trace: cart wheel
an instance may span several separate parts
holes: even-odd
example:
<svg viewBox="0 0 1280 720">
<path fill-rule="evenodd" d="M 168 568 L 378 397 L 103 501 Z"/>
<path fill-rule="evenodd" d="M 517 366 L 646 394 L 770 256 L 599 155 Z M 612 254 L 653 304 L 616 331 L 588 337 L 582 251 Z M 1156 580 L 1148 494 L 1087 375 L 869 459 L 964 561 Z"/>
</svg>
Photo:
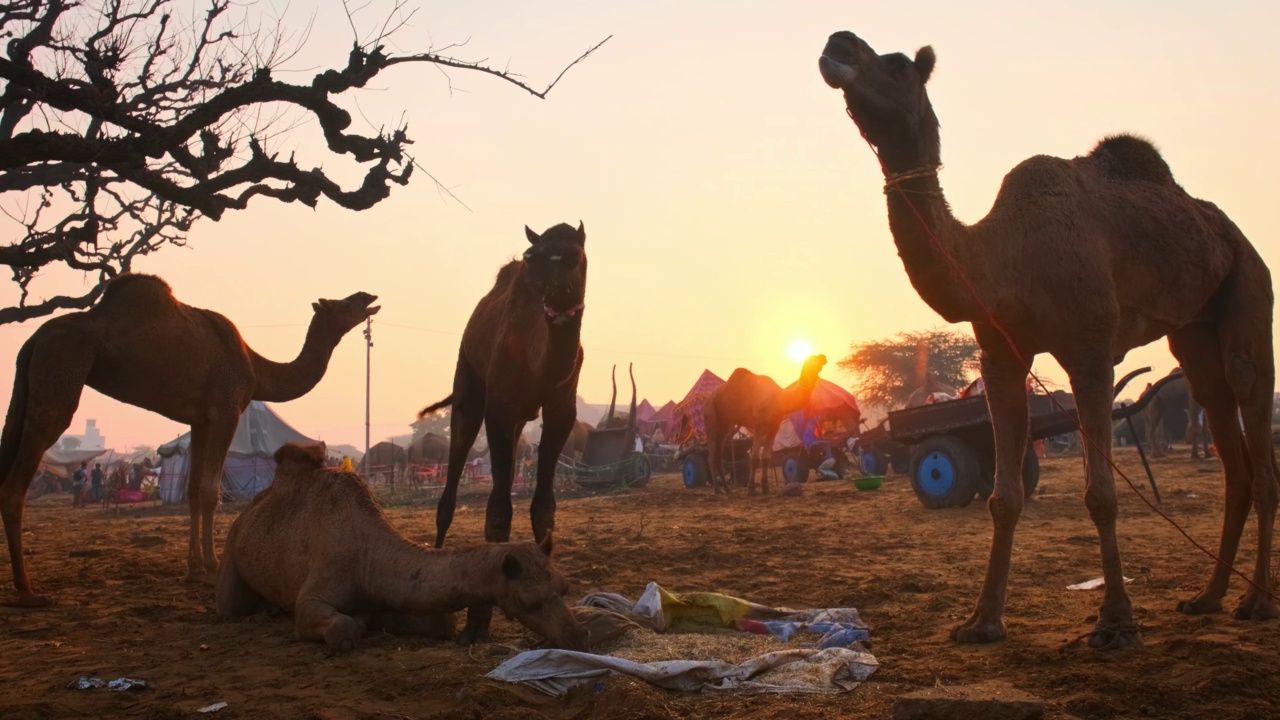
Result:
<svg viewBox="0 0 1280 720">
<path fill-rule="evenodd" d="M 973 450 L 964 442 L 956 438 L 943 435 L 928 438 L 914 448 L 911 458 L 910 475 L 912 487 L 917 497 L 926 508 L 933 509 L 967 506 L 973 500 L 975 489 L 974 485 L 980 472 L 979 463 Z"/>
<path fill-rule="evenodd" d="M 1037 488 L 1040 474 L 1040 465 L 1032 445 L 1028 444 L 1022 468 L 1023 479 L 1024 498 L 1030 498 Z M 992 494 L 994 486 L 994 458 L 986 455 L 981 462 L 981 471 L 976 484 L 977 496 L 984 501 Z"/>
<path fill-rule="evenodd" d="M 910 454 L 898 457 L 890 457 L 889 461 L 889 465 L 895 474 L 904 475 L 910 471 L 911 459 Z"/>
<path fill-rule="evenodd" d="M 810 471 L 808 454 L 804 451 L 798 450 L 784 455 L 781 465 L 784 483 L 791 484 L 807 482 Z"/>
<path fill-rule="evenodd" d="M 686 488 L 693 489 L 706 486 L 710 477 L 710 471 L 707 458 L 703 455 L 695 452 L 690 454 L 684 459 L 682 467 L 683 482 Z"/>
<path fill-rule="evenodd" d="M 635 453 L 632 457 L 631 471 L 629 475 L 629 481 L 626 485 L 631 488 L 637 488 L 645 486 L 650 479 L 652 470 L 649 459 L 642 453 Z"/>
</svg>

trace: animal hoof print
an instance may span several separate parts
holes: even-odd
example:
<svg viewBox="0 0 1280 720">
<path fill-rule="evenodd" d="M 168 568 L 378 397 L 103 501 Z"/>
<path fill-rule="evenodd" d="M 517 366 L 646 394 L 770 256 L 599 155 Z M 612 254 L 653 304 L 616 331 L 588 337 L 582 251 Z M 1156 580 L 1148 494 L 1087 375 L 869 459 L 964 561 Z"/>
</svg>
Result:
<svg viewBox="0 0 1280 720">
<path fill-rule="evenodd" d="M 971 621 L 953 629 L 951 633 L 951 639 L 956 642 L 964 644 L 978 644 L 989 643 L 1003 640 L 1005 636 L 1005 630 L 1001 621 L 991 623 L 975 621 Z"/>
<path fill-rule="evenodd" d="M 1122 626 L 1108 626 L 1098 625 L 1089 637 L 1089 646 L 1094 649 L 1103 649 L 1112 650 L 1143 646 L 1141 634 L 1136 625 L 1126 624 Z"/>
</svg>

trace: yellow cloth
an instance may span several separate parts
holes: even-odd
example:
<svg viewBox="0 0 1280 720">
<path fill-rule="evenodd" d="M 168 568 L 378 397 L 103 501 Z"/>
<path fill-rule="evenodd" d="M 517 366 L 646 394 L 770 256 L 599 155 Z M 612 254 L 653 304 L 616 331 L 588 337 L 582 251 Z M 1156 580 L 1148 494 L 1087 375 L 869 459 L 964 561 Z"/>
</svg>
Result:
<svg viewBox="0 0 1280 720">
<path fill-rule="evenodd" d="M 711 633 L 733 631 L 736 620 L 748 617 L 765 618 L 781 615 L 779 611 L 737 598 L 718 593 L 704 592 L 674 593 L 658 587 L 663 614 L 666 620 L 668 632 L 692 632 Z"/>
<path fill-rule="evenodd" d="M 344 457 L 338 468 L 340 472 L 349 473 L 354 473 L 353 465 L 351 459 L 348 457 Z"/>
</svg>

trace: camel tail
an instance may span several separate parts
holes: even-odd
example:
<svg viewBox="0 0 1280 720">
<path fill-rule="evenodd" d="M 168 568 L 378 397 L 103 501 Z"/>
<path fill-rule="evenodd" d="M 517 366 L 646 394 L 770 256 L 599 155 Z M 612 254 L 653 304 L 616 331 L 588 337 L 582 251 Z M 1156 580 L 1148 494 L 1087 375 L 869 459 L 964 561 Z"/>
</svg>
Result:
<svg viewBox="0 0 1280 720">
<path fill-rule="evenodd" d="M 418 413 L 418 419 L 420 420 L 428 415 L 433 413 L 443 408 L 451 406 L 453 402 L 453 396 L 451 393 L 448 397 L 434 404 L 427 406 Z"/>
<path fill-rule="evenodd" d="M 10 403 L 3 429 L 0 433 L 0 486 L 7 480 L 14 464 L 21 441 L 27 407 L 29 366 L 33 343 L 27 342 L 20 350 L 17 356 L 14 385 Z"/>
</svg>

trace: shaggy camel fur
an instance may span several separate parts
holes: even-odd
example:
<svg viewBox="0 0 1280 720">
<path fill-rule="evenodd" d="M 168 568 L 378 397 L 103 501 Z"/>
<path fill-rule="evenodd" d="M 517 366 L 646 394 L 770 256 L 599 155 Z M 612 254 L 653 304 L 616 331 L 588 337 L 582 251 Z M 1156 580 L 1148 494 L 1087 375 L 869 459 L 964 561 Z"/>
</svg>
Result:
<svg viewBox="0 0 1280 720">
<path fill-rule="evenodd" d="M 246 345 L 233 324 L 219 313 L 187 306 L 174 298 L 167 283 L 155 276 L 127 274 L 110 281 L 96 307 L 49 320 L 34 333 L 18 353 L 13 394 L 0 442 L 0 512 L 3 516 L 19 606 L 41 606 L 50 601 L 33 593 L 24 565 L 21 525 L 27 488 L 44 451 L 63 433 L 74 415 L 84 384 L 112 398 L 191 426 L 191 464 L 188 491 L 191 517 L 188 560 L 189 577 L 212 580 L 218 563 L 213 544 L 213 515 L 218 502 L 223 462 L 243 412 L 251 400 L 282 402 L 300 397 L 316 385 L 324 375 L 332 351 L 345 334 L 380 309 L 369 306 L 377 297 L 361 292 L 342 300 L 318 300 L 302 351 L 291 363 L 278 363 L 263 358 Z"/>
<path fill-rule="evenodd" d="M 967 227 L 954 218 L 941 190 L 939 124 L 924 88 L 936 62 L 933 50 L 925 46 L 912 59 L 900 53 L 879 55 L 851 32 L 832 34 L 818 64 L 825 82 L 844 92 L 848 113 L 878 155 L 884 174 L 890 227 L 908 276 L 923 299 L 949 322 L 970 321 L 983 352 L 982 371 L 997 449 L 995 490 L 988 504 L 995 528 L 986 576 L 973 615 L 951 633 L 957 642 L 989 642 L 1005 637 L 1003 618 L 1014 531 L 1024 504 L 1021 471 L 1029 430 L 1025 380 L 1035 354 L 1050 353 L 1068 373 L 1087 446 L 1085 503 L 1099 536 L 1106 590 L 1090 645 L 1115 648 L 1141 641 L 1123 579 L 1116 533 L 1117 497 L 1110 465 L 1113 368 L 1130 350 L 1166 336 L 1205 412 L 1225 470 L 1226 506 L 1219 556 L 1204 592 L 1179 606 L 1184 613 L 1219 611 L 1250 505 L 1258 515 L 1258 546 L 1252 583 L 1234 612 L 1237 618 L 1260 619 L 1280 616 L 1271 592 L 1271 546 L 1278 491 L 1270 422 L 1275 373 L 1272 345 L 1273 296 L 1269 270 L 1240 230 L 1213 204 L 1190 197 L 1174 180 L 1166 163 L 1149 142 L 1123 135 L 1102 140 L 1089 155 L 1068 160 L 1036 155 L 1010 170 L 987 217 Z M 1244 414 L 1244 432 L 1237 422 L 1237 408 Z"/>
<path fill-rule="evenodd" d="M 216 592 L 216 610 L 221 617 L 234 618 L 250 614 L 263 602 L 293 613 L 298 636 L 347 652 L 369 627 L 445 640 L 454 638 L 454 611 L 479 603 L 491 603 L 559 647 L 586 651 L 587 636 L 562 599 L 568 584 L 550 562 L 550 543 L 540 548 L 531 543 L 485 545 L 453 551 L 430 550 L 407 539 L 393 527 L 359 476 L 325 468 L 322 447 L 287 444 L 276 452 L 277 471 L 272 485 L 257 496 L 232 524 L 224 547 Z"/>
<path fill-rule="evenodd" d="M 1164 419 L 1167 414 L 1176 410 L 1184 411 L 1189 419 L 1185 438 L 1191 443 L 1191 459 L 1201 459 L 1199 449 L 1202 445 L 1208 458 L 1208 444 L 1203 437 L 1205 433 L 1200 420 L 1201 408 L 1193 396 L 1181 368 L 1175 368 L 1170 374 L 1180 378 L 1166 383 L 1147 406 L 1143 413 L 1145 421 L 1146 440 L 1150 457 L 1160 457 L 1167 454 L 1168 439 L 1164 437 Z"/>
<path fill-rule="evenodd" d="M 743 368 L 735 369 L 727 381 L 712 391 L 705 402 L 704 421 L 707 434 L 709 458 L 714 493 L 729 492 L 730 483 L 722 468 L 722 444 L 741 426 L 746 427 L 752 435 L 752 444 L 749 454 L 748 494 L 754 494 L 756 469 L 760 469 L 762 493 L 769 493 L 769 472 L 772 467 L 772 446 L 784 416 L 807 407 L 821 370 L 827 361 L 825 355 L 815 355 L 805 359 L 799 380 L 790 388 L 784 390 L 768 376 L 758 375 Z"/>
<path fill-rule="evenodd" d="M 584 227 L 559 224 L 539 235 L 525 226 L 529 247 L 521 258 L 500 269 L 494 287 L 479 301 L 464 331 L 451 396 L 421 411 L 420 417 L 452 404 L 450 458 L 446 485 L 437 506 L 435 547 L 442 547 L 453 516 L 463 461 L 484 422 L 491 456 L 493 484 L 486 512 L 485 539 L 493 543 L 509 540 L 512 520 L 511 488 L 515 471 L 517 444 L 525 424 L 542 414 L 543 424 L 537 464 L 537 478 L 530 511 L 534 537 L 541 543 L 554 530 L 555 502 L 553 486 L 557 461 L 576 420 L 576 392 L 583 355 L 579 341 L 583 314 L 587 271 Z M 487 638 L 491 607 L 472 608 L 459 643 L 475 643 Z"/>
</svg>

